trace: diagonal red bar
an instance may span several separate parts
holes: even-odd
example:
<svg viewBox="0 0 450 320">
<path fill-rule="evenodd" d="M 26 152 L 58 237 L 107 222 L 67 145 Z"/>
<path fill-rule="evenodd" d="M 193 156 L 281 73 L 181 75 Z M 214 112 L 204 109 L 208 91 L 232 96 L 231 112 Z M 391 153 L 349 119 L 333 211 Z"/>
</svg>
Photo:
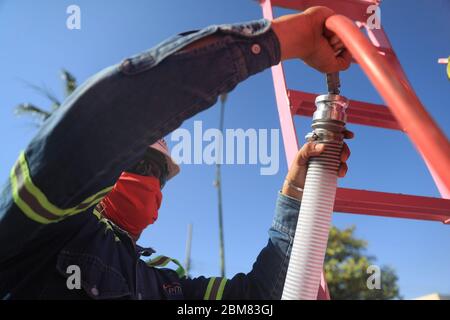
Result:
<svg viewBox="0 0 450 320">
<path fill-rule="evenodd" d="M 390 111 L 385 105 L 375 104 L 354 100 L 349 100 L 349 107 L 347 110 L 347 122 L 358 124 L 402 131 L 398 123 Z M 311 117 L 316 109 L 314 101 L 317 96 L 317 94 L 308 93 L 294 90 L 288 90 L 288 95 L 292 114 Z"/>
<path fill-rule="evenodd" d="M 303 11 L 310 7 L 315 6 L 326 6 L 330 8 L 336 12 L 336 13 L 344 15 L 356 21 L 366 22 L 370 15 L 366 12 L 369 6 L 377 3 L 379 1 L 373 0 L 342 0 L 338 1 L 322 0 L 299 0 L 295 1 L 289 0 L 271 0 L 272 6 L 274 6 L 302 11 Z"/>
<path fill-rule="evenodd" d="M 450 143 L 445 135 L 428 113 L 405 78 L 398 74 L 392 64 L 388 62 L 379 55 L 376 49 L 355 26 L 352 21 L 342 15 L 335 15 L 328 18 L 326 22 L 327 28 L 336 33 L 361 67 L 386 103 L 391 111 L 414 145 L 423 156 L 439 185 L 439 189 L 445 198 L 450 198 Z"/>
<path fill-rule="evenodd" d="M 337 189 L 334 211 L 339 212 L 361 214 L 390 217 L 425 220 L 432 221 L 439 221 L 445 223 L 450 223 L 450 200 L 446 199 L 429 197 L 408 195 L 364 190 L 342 188 Z"/>
</svg>

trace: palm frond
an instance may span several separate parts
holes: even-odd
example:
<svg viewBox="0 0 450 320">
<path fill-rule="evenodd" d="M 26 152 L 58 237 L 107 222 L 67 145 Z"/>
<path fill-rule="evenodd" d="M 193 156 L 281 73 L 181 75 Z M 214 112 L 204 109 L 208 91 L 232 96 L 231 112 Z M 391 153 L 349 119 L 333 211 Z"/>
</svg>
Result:
<svg viewBox="0 0 450 320">
<path fill-rule="evenodd" d="M 60 107 L 61 103 L 59 99 L 46 87 L 38 86 L 24 80 L 22 80 L 26 85 L 45 97 L 52 103 L 49 110 L 43 109 L 32 104 L 28 103 L 23 103 L 15 107 L 14 111 L 16 115 L 30 115 L 35 117 L 39 119 L 39 124 L 42 125 L 46 119 L 50 117 L 52 113 Z M 64 84 L 65 96 L 68 96 L 76 89 L 77 85 L 76 78 L 68 71 L 62 68 L 61 73 L 61 78 Z"/>
<path fill-rule="evenodd" d="M 62 103 L 54 96 L 56 95 L 52 94 L 48 88 L 43 88 L 33 84 L 26 81 L 25 80 L 26 85 L 33 89 L 48 99 L 53 103 L 59 106 Z"/>
<path fill-rule="evenodd" d="M 68 96 L 76 90 L 77 84 L 76 78 L 68 71 L 64 69 L 62 69 L 61 72 L 61 78 L 64 82 L 65 93 L 66 97 Z"/>
<path fill-rule="evenodd" d="M 51 114 L 51 113 L 43 109 L 31 104 L 27 103 L 23 103 L 15 107 L 15 114 L 18 115 L 30 114 L 39 118 L 40 120 L 45 121 Z"/>
</svg>

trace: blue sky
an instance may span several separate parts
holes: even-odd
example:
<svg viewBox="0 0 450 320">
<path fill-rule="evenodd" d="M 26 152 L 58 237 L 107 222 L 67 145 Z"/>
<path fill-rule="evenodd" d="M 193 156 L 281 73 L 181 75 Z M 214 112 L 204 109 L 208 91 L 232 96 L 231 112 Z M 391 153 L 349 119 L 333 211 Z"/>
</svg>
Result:
<svg viewBox="0 0 450 320">
<path fill-rule="evenodd" d="M 6 181 L 10 168 L 36 131 L 31 120 L 14 116 L 13 106 L 26 101 L 47 107 L 49 103 L 23 82 L 46 86 L 62 98 L 62 88 L 59 78 L 59 69 L 65 68 L 73 72 L 80 83 L 92 74 L 133 54 L 151 47 L 171 35 L 217 23 L 237 22 L 261 18 L 261 11 L 256 2 L 248 0 L 212 1 L 208 0 L 186 1 L 179 0 L 127 1 L 86 0 L 65 1 L 0 1 L 0 89 L 0 179 Z M 450 84 L 445 75 L 445 67 L 436 63 L 438 58 L 450 55 L 450 2 L 446 0 L 384 1 L 382 8 L 382 22 L 419 97 L 448 137 L 450 132 Z M 368 253 L 377 256 L 377 263 L 393 266 L 398 273 L 401 293 L 406 299 L 433 292 L 450 293 L 450 227 L 439 223 L 334 213 L 333 221 L 338 227 L 357 226 L 356 235 L 369 241 Z M 146 230 L 140 241 L 142 245 L 153 246 L 158 252 L 183 260 L 187 226 L 191 222 L 194 227 L 192 252 L 193 274 L 211 276 L 219 274 L 217 203 L 216 190 L 213 186 L 215 167 L 206 165 L 183 165 L 181 174 L 164 188 L 164 201 L 158 222 Z M 227 276 L 249 271 L 259 251 L 267 243 L 267 233 L 273 214 L 276 195 L 287 172 L 283 146 L 280 141 L 280 168 L 277 175 L 261 176 L 259 165 L 224 165 L 223 170 L 224 211 Z M 348 144 L 352 151 L 347 177 L 339 181 L 340 186 L 345 187 L 430 196 L 440 196 L 423 162 L 406 136 L 398 132 L 364 127 L 350 124 L 349 128 L 356 132 L 356 138 Z M 279 128 L 271 74 L 268 69 L 238 86 L 229 96 L 225 119 L 225 128 Z M 325 92 L 325 83 L 322 75 L 298 61 L 289 61 L 285 66 L 289 87 L 315 93 Z M 341 74 L 342 92 L 347 98 L 383 103 L 357 65 Z M 214 107 L 183 123 L 183 128 L 193 131 L 193 120 L 203 120 L 203 128 L 218 127 L 219 108 Z M 71 31 L 66 28 L 66 7 L 75 3 L 81 7 L 82 29 Z M 309 130 L 310 118 L 297 118 L 296 123 L 300 140 Z M 277 16 L 287 11 L 276 10 Z"/>
</svg>

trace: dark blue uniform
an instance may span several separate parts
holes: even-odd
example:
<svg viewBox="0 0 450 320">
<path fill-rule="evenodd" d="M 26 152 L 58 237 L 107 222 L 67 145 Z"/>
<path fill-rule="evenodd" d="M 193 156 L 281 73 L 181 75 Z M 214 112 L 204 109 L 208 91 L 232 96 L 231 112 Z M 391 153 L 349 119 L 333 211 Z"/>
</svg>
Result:
<svg viewBox="0 0 450 320">
<path fill-rule="evenodd" d="M 139 247 L 125 233 L 95 210 L 97 204 L 109 191 L 121 173 L 143 157 L 146 147 L 180 126 L 184 120 L 213 105 L 220 94 L 231 91 L 240 81 L 281 61 L 279 43 L 267 19 L 242 24 L 214 26 L 176 36 L 147 51 L 123 61 L 96 74 L 79 87 L 48 120 L 18 159 L 0 198 L 0 297 L 7 299 L 90 299 L 280 299 L 300 204 L 294 199 L 279 195 L 273 224 L 269 232 L 269 243 L 260 253 L 250 273 L 238 274 L 231 279 L 213 278 L 186 278 L 182 273 L 156 266 L 167 262 L 167 258 L 155 258 L 150 262 L 144 262 L 145 257 L 153 258 L 153 250 Z M 186 45 L 211 34 L 222 34 L 218 41 L 201 48 L 179 52 Z M 81 288 L 72 288 L 71 284 L 74 267 L 78 268 L 81 279 Z M 261 50 L 251 50 L 254 45 L 260 46 Z"/>
</svg>

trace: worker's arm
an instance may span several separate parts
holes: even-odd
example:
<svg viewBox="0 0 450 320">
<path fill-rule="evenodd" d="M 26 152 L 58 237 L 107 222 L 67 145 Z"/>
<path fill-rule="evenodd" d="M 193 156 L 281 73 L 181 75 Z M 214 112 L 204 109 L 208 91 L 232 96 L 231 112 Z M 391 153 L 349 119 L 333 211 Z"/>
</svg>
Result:
<svg viewBox="0 0 450 320">
<path fill-rule="evenodd" d="M 96 74 L 81 85 L 48 120 L 18 159 L 11 171 L 10 178 L 0 201 L 0 258 L 16 252 L 35 232 L 44 226 L 83 212 L 92 207 L 106 194 L 122 172 L 138 162 L 143 156 L 147 146 L 179 127 L 184 120 L 213 105 L 220 94 L 232 90 L 239 82 L 281 61 L 279 43 L 269 21 L 260 20 L 236 25 L 211 26 L 201 30 L 176 36 L 147 51 L 127 59 Z M 187 46 L 211 35 L 215 37 L 214 41 L 201 47 L 179 52 Z M 251 51 L 254 45 L 259 46 L 260 52 Z"/>
<path fill-rule="evenodd" d="M 182 286 L 185 298 L 195 300 L 199 299 L 210 300 L 233 299 L 237 300 L 244 299 L 280 299 L 289 261 L 290 253 L 295 231 L 300 205 L 300 201 L 279 192 L 276 206 L 276 210 L 272 225 L 269 231 L 269 240 L 258 256 L 250 272 L 246 274 L 242 273 L 236 274 L 233 278 L 229 279 L 218 277 L 207 278 L 203 277 L 193 278 L 195 279 L 185 278 L 181 279 Z"/>
<path fill-rule="evenodd" d="M 120 173 L 135 164 L 142 157 L 147 146 L 180 126 L 183 121 L 213 105 L 220 94 L 230 91 L 238 84 L 252 75 L 280 62 L 281 58 L 300 58 L 323 71 L 336 71 L 346 66 L 332 54 L 333 44 L 318 41 L 322 37 L 325 17 L 331 14 L 327 9 L 315 9 L 306 14 L 287 17 L 273 22 L 262 20 L 233 25 L 210 26 L 199 31 L 182 34 L 170 39 L 147 51 L 125 60 L 98 73 L 83 83 L 48 120 L 17 160 L 0 200 L 0 258 L 15 252 L 38 230 L 46 225 L 85 211 L 92 207 L 108 192 Z"/>
<path fill-rule="evenodd" d="M 304 188 L 307 170 L 308 159 L 313 156 L 319 156 L 324 150 L 325 144 L 306 143 L 298 152 L 287 174 L 281 191 L 278 195 L 274 219 L 269 232 L 269 240 L 267 245 L 260 253 L 249 274 L 240 273 L 229 279 L 218 277 L 209 278 L 201 277 L 193 279 L 185 278 L 181 279 L 186 299 L 206 299 L 210 300 L 229 299 L 280 299 L 286 275 L 300 208 L 300 202 L 303 195 L 299 190 Z M 347 167 L 346 162 L 351 154 L 348 146 L 344 144 L 338 176 L 342 177 L 346 175 Z M 344 132 L 345 138 L 353 138 L 353 132 L 348 131 Z"/>
</svg>

